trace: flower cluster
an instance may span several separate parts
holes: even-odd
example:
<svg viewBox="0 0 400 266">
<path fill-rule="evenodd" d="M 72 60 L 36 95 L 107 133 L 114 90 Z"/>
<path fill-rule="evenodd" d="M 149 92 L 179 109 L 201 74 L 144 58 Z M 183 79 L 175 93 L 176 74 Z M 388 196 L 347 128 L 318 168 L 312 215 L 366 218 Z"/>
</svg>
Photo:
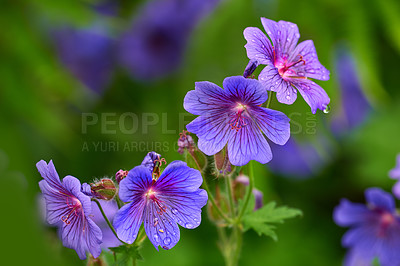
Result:
<svg viewBox="0 0 400 266">
<path fill-rule="evenodd" d="M 89 186 L 85 183 L 81 185 L 80 181 L 74 177 L 68 176 L 61 181 L 51 160 L 48 164 L 42 160 L 36 165 L 44 180 L 39 182 L 46 203 L 46 218 L 48 223 L 59 228 L 64 246 L 75 249 L 81 259 L 85 259 L 88 251 L 95 259 L 100 255 L 101 250 L 116 246 L 124 241 L 130 244 L 135 241 L 141 224 L 145 220 L 145 230 L 148 237 L 158 251 L 158 245 L 165 249 L 169 249 L 176 245 L 180 237 L 178 224 L 188 229 L 193 229 L 200 225 L 201 219 L 201 209 L 207 202 L 207 193 L 199 187 L 203 181 L 200 172 L 187 166 L 185 162 L 175 161 L 168 165 L 159 176 L 159 163 L 163 161 L 158 153 L 150 152 L 146 156 L 141 165 L 134 168 L 120 181 L 118 198 L 127 203 L 119 209 L 116 201 L 97 192 L 102 180 Z M 116 231 L 116 236 L 107 224 L 107 220 L 112 220 Z M 107 186 L 110 179 L 107 179 Z M 111 187 L 113 192 L 115 187 Z M 103 213 L 107 217 L 102 217 Z"/>
</svg>

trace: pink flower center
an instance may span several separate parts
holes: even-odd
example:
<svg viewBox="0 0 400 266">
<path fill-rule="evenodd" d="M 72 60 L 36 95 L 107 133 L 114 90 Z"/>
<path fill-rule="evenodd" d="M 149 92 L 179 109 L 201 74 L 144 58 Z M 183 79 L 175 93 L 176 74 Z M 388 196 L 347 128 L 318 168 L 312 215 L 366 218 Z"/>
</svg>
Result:
<svg viewBox="0 0 400 266">
<path fill-rule="evenodd" d="M 61 219 L 66 225 L 69 225 L 74 217 L 80 215 L 82 212 L 83 211 L 81 202 L 76 198 L 71 196 L 67 196 L 69 197 L 66 197 L 67 211 L 66 215 L 62 216 Z"/>
<path fill-rule="evenodd" d="M 294 62 L 288 62 L 286 57 L 284 57 L 280 60 L 276 60 L 275 62 L 275 66 L 278 70 L 279 73 L 282 78 L 286 78 L 295 76 L 299 77 L 301 72 L 297 73 L 292 69 L 290 68 L 302 63 L 304 66 L 306 63 L 306 62 L 303 58 L 303 56 L 299 54 L 299 60 L 298 60 Z"/>
<path fill-rule="evenodd" d="M 246 118 L 243 114 L 247 108 L 247 106 L 240 103 L 238 103 L 234 109 L 234 113 L 232 118 L 230 121 L 231 130 L 232 129 L 236 129 L 234 130 L 238 131 L 243 127 L 247 125 L 246 120 Z"/>
<path fill-rule="evenodd" d="M 386 212 L 381 215 L 380 219 L 379 236 L 383 237 L 386 235 L 386 231 L 395 221 L 395 217 L 390 213 L 388 212 Z"/>
<path fill-rule="evenodd" d="M 151 188 L 150 188 L 145 195 L 148 200 L 152 200 L 155 204 L 157 208 L 157 212 L 160 216 L 161 215 L 167 210 L 167 206 L 165 205 L 163 201 L 156 197 L 157 194 L 158 193 Z"/>
</svg>

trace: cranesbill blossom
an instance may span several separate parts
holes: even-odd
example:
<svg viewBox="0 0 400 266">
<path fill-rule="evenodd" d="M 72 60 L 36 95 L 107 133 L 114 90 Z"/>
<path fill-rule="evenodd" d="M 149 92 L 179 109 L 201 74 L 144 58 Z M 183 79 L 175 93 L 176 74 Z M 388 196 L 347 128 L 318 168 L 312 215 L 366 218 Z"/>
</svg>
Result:
<svg viewBox="0 0 400 266">
<path fill-rule="evenodd" d="M 289 118 L 281 112 L 261 107 L 268 97 L 267 91 L 263 87 L 257 80 L 248 79 L 238 76 L 226 78 L 223 83 L 224 90 L 211 82 L 197 82 L 194 90 L 188 92 L 184 100 L 184 108 L 189 112 L 195 115 L 200 115 L 187 126 L 187 130 L 197 135 L 199 139 L 198 144 L 198 148 L 207 155 L 212 155 L 217 153 L 227 145 L 229 159 L 233 165 L 241 166 L 246 164 L 251 160 L 256 160 L 264 164 L 268 162 L 272 159 L 272 155 L 270 147 L 263 133 L 272 141 L 277 144 L 282 145 L 286 143 L 290 136 L 290 129 Z"/>
<path fill-rule="evenodd" d="M 389 177 L 393 179 L 397 179 L 398 181 L 393 188 L 393 193 L 396 197 L 400 199 L 400 154 L 398 154 L 396 160 L 396 164 L 395 168 L 392 169 L 389 173 Z"/>
<path fill-rule="evenodd" d="M 340 205 L 335 208 L 334 213 L 334 219 L 337 224 L 341 226 L 350 227 L 349 231 L 343 236 L 342 241 L 344 247 L 350 248 L 349 256 L 346 260 L 347 265 L 359 265 L 355 263 L 360 260 L 371 263 L 377 256 L 381 265 L 400 265 L 400 217 L 396 211 L 394 199 L 391 194 L 384 191 L 378 188 L 371 188 L 366 190 L 365 195 L 367 202 L 367 206 L 360 204 L 351 202 L 345 199 L 341 201 Z"/>
<path fill-rule="evenodd" d="M 75 249 L 81 259 L 85 259 L 87 250 L 95 257 L 99 256 L 101 252 L 100 245 L 102 241 L 102 233 L 100 229 L 91 218 L 92 212 L 92 207 L 90 197 L 81 192 L 81 185 L 79 180 L 72 176 L 67 176 L 61 181 L 51 160 L 48 165 L 45 161 L 41 160 L 36 166 L 44 180 L 40 181 L 39 185 L 45 199 L 46 205 L 47 222 L 52 225 L 59 226 L 61 238 L 64 246 Z"/>
<path fill-rule="evenodd" d="M 126 177 L 120 183 L 119 196 L 122 201 L 129 202 L 120 209 L 115 216 L 113 224 L 120 239 L 128 243 L 133 243 L 137 236 L 139 229 L 143 221 L 146 234 L 156 249 L 160 246 L 164 249 L 169 249 L 175 246 L 180 238 L 180 232 L 177 223 L 182 226 L 188 229 L 192 229 L 200 225 L 201 219 L 201 209 L 207 202 L 208 197 L 206 191 L 198 188 L 202 182 L 202 178 L 199 171 L 188 167 L 185 162 L 175 161 L 168 165 L 157 180 L 153 178 L 151 172 L 143 165 L 133 168 Z"/>
<path fill-rule="evenodd" d="M 291 104 L 297 99 L 297 89 L 311 108 L 313 114 L 318 109 L 325 110 L 329 104 L 330 100 L 326 92 L 318 85 L 309 79 L 329 80 L 329 71 L 323 66 L 319 62 L 313 42 L 310 40 L 304 41 L 297 45 L 300 36 L 298 28 L 296 24 L 290 22 L 282 21 L 277 22 L 261 17 L 261 21 L 272 43 L 268 38 L 260 29 L 253 27 L 249 27 L 244 30 L 244 36 L 247 41 L 246 47 L 248 59 L 257 60 L 258 63 L 266 66 L 259 75 L 259 79 L 266 88 L 268 90 L 276 92 L 278 101 L 287 104 Z"/>
<path fill-rule="evenodd" d="M 331 123 L 331 127 L 334 134 L 338 136 L 341 136 L 360 126 L 366 119 L 371 112 L 372 108 L 368 101 L 364 92 L 357 72 L 356 63 L 349 51 L 343 47 L 341 47 L 336 51 L 335 66 L 340 87 L 342 101 L 341 109 L 338 115 L 334 117 Z"/>
</svg>

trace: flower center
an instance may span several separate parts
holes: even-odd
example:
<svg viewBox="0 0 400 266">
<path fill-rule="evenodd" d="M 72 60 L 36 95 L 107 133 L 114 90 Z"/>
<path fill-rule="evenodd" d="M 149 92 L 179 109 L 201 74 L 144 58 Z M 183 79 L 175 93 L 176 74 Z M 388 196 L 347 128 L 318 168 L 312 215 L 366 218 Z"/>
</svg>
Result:
<svg viewBox="0 0 400 266">
<path fill-rule="evenodd" d="M 292 67 L 302 63 L 304 66 L 306 63 L 306 62 L 303 58 L 303 56 L 299 54 L 298 57 L 300 58 L 297 61 L 290 63 L 287 62 L 287 58 L 283 58 L 283 60 L 281 61 L 277 61 L 275 62 L 275 66 L 278 70 L 279 74 L 283 77 L 285 77 L 296 76 L 297 74 L 293 69 L 289 69 Z"/>
<path fill-rule="evenodd" d="M 165 205 L 163 201 L 156 197 L 156 193 L 157 194 L 154 190 L 150 189 L 149 189 L 145 195 L 148 200 L 152 200 L 155 204 L 157 208 L 157 212 L 160 216 L 161 215 L 167 210 L 167 206 Z"/>
<path fill-rule="evenodd" d="M 382 237 L 386 235 L 386 231 L 388 227 L 392 225 L 395 221 L 395 217 L 390 213 L 388 212 L 386 212 L 382 214 L 380 218 L 380 229 L 378 234 Z"/>
<path fill-rule="evenodd" d="M 231 129 L 236 129 L 234 130 L 238 131 L 243 127 L 247 125 L 246 120 L 247 118 L 242 114 L 246 111 L 247 107 L 247 106 L 241 103 L 238 103 L 234 109 L 234 113 L 230 122 Z"/>
<path fill-rule="evenodd" d="M 77 198 L 69 196 L 70 197 L 66 197 L 67 211 L 66 215 L 62 216 L 61 219 L 65 224 L 69 225 L 74 217 L 79 215 L 82 211 L 82 205 L 80 201 Z"/>
</svg>

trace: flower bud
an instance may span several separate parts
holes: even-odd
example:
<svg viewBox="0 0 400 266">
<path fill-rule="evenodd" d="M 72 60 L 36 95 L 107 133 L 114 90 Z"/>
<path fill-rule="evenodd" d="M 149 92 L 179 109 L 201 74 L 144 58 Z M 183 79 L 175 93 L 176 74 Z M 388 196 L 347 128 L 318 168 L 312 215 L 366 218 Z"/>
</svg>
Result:
<svg viewBox="0 0 400 266">
<path fill-rule="evenodd" d="M 232 164 L 230 163 L 226 147 L 219 152 L 214 155 L 215 165 L 215 167 L 217 171 L 217 177 L 219 174 L 226 175 L 227 175 L 231 173 L 233 169 Z"/>
<path fill-rule="evenodd" d="M 249 184 L 249 178 L 245 175 L 241 174 L 235 178 L 233 185 L 233 191 L 235 200 L 237 200 L 244 197 L 247 188 Z M 255 202 L 254 211 L 262 207 L 263 205 L 263 193 L 259 190 L 255 188 L 253 188 L 252 193 L 253 194 L 255 198 Z"/>
<path fill-rule="evenodd" d="M 121 170 L 118 171 L 115 176 L 117 183 L 119 184 L 122 180 L 123 179 L 128 175 L 129 171 L 125 171 L 121 169 Z"/>
<path fill-rule="evenodd" d="M 245 69 L 243 76 L 246 78 L 250 78 L 252 75 L 254 71 L 255 71 L 259 64 L 257 60 L 251 59 Z"/>
<path fill-rule="evenodd" d="M 188 134 L 190 133 L 184 130 L 183 132 L 179 134 L 180 136 L 178 140 L 178 152 L 181 154 L 183 154 L 186 148 L 191 154 L 195 149 L 193 137 Z"/>
<path fill-rule="evenodd" d="M 116 193 L 116 187 L 114 183 L 111 179 L 105 178 L 97 182 L 91 184 L 91 188 L 93 196 L 99 199 L 108 200 L 114 199 L 113 198 Z"/>
</svg>

